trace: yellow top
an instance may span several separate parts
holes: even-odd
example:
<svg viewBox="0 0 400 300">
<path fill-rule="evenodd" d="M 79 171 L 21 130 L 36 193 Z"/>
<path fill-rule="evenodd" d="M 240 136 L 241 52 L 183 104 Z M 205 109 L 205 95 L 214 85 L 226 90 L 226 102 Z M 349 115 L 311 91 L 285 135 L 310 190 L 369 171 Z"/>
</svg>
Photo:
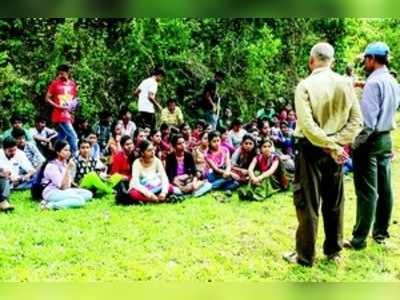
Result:
<svg viewBox="0 0 400 300">
<path fill-rule="evenodd" d="M 305 137 L 314 145 L 323 148 L 331 149 L 334 157 L 341 154 L 342 146 L 351 144 L 362 128 L 363 123 L 360 109 L 360 105 L 351 82 L 342 76 L 334 72 L 328 67 L 322 67 L 314 70 L 311 75 L 299 83 L 296 89 L 295 96 L 295 106 L 298 119 L 295 134 L 296 137 Z"/>
<path fill-rule="evenodd" d="M 178 107 L 176 107 L 173 113 L 170 112 L 166 106 L 161 112 L 161 123 L 165 123 L 169 125 L 172 125 L 177 126 L 181 125 L 184 121 L 183 115 L 181 109 Z"/>
</svg>

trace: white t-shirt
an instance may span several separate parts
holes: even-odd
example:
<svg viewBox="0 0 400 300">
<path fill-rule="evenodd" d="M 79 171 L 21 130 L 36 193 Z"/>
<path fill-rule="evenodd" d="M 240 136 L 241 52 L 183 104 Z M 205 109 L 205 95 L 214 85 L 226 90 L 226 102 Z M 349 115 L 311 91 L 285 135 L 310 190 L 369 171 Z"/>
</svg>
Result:
<svg viewBox="0 0 400 300">
<path fill-rule="evenodd" d="M 162 163 L 161 160 L 155 157 L 152 164 L 145 168 L 142 163 L 140 158 L 135 160 L 132 166 L 132 177 L 129 185 L 129 189 L 136 189 L 140 192 L 144 190 L 155 192 L 152 190 L 157 188 L 161 180 L 161 192 L 167 193 L 169 188 L 169 181 Z"/>
<path fill-rule="evenodd" d="M 247 131 L 241 128 L 239 132 L 236 132 L 232 130 L 229 131 L 228 136 L 231 141 L 232 145 L 236 148 L 238 148 L 240 145 L 244 136 L 247 134 Z"/>
<path fill-rule="evenodd" d="M 11 173 L 11 177 L 14 178 L 19 178 L 20 174 L 21 174 L 21 170 L 25 172 L 25 173 L 29 172 L 34 171 L 34 169 L 31 163 L 24 152 L 18 149 L 17 150 L 15 156 L 9 160 L 6 156 L 3 149 L 0 149 L 0 165 L 3 170 L 12 172 Z"/>
<path fill-rule="evenodd" d="M 136 124 L 132 121 L 129 121 L 126 127 L 124 125 L 123 121 L 119 119 L 118 124 L 122 126 L 121 136 L 127 135 L 131 137 L 133 137 L 134 134 L 137 128 Z"/>
<path fill-rule="evenodd" d="M 138 108 L 139 112 L 142 112 L 155 113 L 155 111 L 154 104 L 148 99 L 149 92 L 151 92 L 155 95 L 157 91 L 158 85 L 158 84 L 154 77 L 149 77 L 141 82 L 138 88 L 140 90 L 139 97 Z"/>
<path fill-rule="evenodd" d="M 35 128 L 31 128 L 30 131 L 32 135 L 33 138 L 35 138 L 35 136 L 39 136 L 45 138 L 47 138 L 56 134 L 57 134 L 57 132 L 51 128 L 45 127 L 41 132 L 37 132 L 39 131 Z"/>
</svg>

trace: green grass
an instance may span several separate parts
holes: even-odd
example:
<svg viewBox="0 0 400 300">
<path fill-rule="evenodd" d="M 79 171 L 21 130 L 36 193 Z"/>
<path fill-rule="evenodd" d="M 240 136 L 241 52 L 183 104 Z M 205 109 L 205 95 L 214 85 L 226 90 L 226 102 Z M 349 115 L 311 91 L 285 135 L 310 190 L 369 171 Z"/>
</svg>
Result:
<svg viewBox="0 0 400 300">
<path fill-rule="evenodd" d="M 379 246 L 370 241 L 367 249 L 360 251 L 343 251 L 343 259 L 339 266 L 325 260 L 322 253 L 323 229 L 319 230 L 317 261 L 313 268 L 290 266 L 281 259 L 282 253 L 293 249 L 296 220 L 291 193 L 280 194 L 264 202 L 258 203 L 240 202 L 235 194 L 230 203 L 219 203 L 210 195 L 197 199 L 191 199 L 179 204 L 170 204 L 124 207 L 115 206 L 111 198 L 95 200 L 82 209 L 58 211 L 40 211 L 37 204 L 30 200 L 28 192 L 13 194 L 12 201 L 17 207 L 13 214 L 0 214 L 0 281 L 131 281 L 138 280 L 193 281 L 205 282 L 214 281 L 379 281 L 400 281 L 400 230 L 398 225 L 399 203 L 395 203 L 390 243 L 385 246 Z M 345 237 L 350 237 L 355 215 L 355 199 L 352 181 L 348 180 L 346 184 Z M 393 169 L 393 185 L 398 196 L 400 191 L 398 181 L 400 169 L 400 130 L 394 133 L 397 157 Z"/>
</svg>

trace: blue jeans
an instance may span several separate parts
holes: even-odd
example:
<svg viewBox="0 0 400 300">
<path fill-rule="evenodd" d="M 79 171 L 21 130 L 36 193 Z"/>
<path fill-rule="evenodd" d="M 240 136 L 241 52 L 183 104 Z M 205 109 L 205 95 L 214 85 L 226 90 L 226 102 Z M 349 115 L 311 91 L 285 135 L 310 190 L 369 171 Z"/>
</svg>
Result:
<svg viewBox="0 0 400 300">
<path fill-rule="evenodd" d="M 32 188 L 33 178 L 31 180 L 22 182 L 17 186 L 15 187 L 13 187 L 9 179 L 10 178 L 0 177 L 0 202 L 9 198 L 9 197 L 11 190 L 24 190 Z"/>
<path fill-rule="evenodd" d="M 207 123 L 211 125 L 212 125 L 213 130 L 216 130 L 218 119 L 216 114 L 211 110 L 208 110 L 204 112 L 204 118 Z"/>
<path fill-rule="evenodd" d="M 345 175 L 353 171 L 353 166 L 352 159 L 350 158 L 348 159 L 347 159 L 343 166 L 343 171 Z"/>
<path fill-rule="evenodd" d="M 54 190 L 48 197 L 46 206 L 51 209 L 77 208 L 85 205 L 85 203 L 93 198 L 93 194 L 89 191 L 84 189 L 74 188 L 63 190 Z"/>
<path fill-rule="evenodd" d="M 28 180 L 30 181 L 24 181 L 18 184 L 17 186 L 13 187 L 13 190 L 24 190 L 31 189 L 33 183 L 33 179 Z"/>
<path fill-rule="evenodd" d="M 33 175 L 29 180 L 20 182 L 16 187 L 11 186 L 11 189 L 16 191 L 20 190 L 18 191 L 24 190 L 31 189 L 33 184 L 36 180 L 36 178 L 38 175 L 38 173 L 37 173 Z"/>
<path fill-rule="evenodd" d="M 9 198 L 11 186 L 9 179 L 4 177 L 0 177 L 0 202 L 4 201 L 2 200 L 6 200 Z"/>
<path fill-rule="evenodd" d="M 205 181 L 201 187 L 197 190 L 193 192 L 193 196 L 195 197 L 199 197 L 205 194 L 211 190 L 212 188 L 212 184 L 210 182 L 206 181 Z"/>
<path fill-rule="evenodd" d="M 220 189 L 233 191 L 239 187 L 239 183 L 235 180 L 230 177 L 226 178 L 216 176 L 214 172 L 213 172 L 208 175 L 208 181 L 212 184 L 212 188 L 215 189 Z"/>
<path fill-rule="evenodd" d="M 73 127 L 71 123 L 59 123 L 58 126 L 58 131 L 59 129 L 58 135 L 58 139 L 61 140 L 66 139 L 71 148 L 71 152 L 73 155 L 76 154 L 77 150 L 77 146 L 78 138 L 74 128 Z"/>
</svg>

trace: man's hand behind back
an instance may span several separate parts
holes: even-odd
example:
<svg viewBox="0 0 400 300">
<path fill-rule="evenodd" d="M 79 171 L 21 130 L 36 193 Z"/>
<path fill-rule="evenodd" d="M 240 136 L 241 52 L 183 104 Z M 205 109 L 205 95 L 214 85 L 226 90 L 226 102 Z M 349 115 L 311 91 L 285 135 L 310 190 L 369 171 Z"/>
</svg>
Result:
<svg viewBox="0 0 400 300">
<path fill-rule="evenodd" d="M 349 155 L 341 146 L 340 151 L 334 151 L 330 149 L 325 148 L 323 151 L 328 154 L 334 159 L 337 164 L 342 165 L 349 159 Z"/>
</svg>

